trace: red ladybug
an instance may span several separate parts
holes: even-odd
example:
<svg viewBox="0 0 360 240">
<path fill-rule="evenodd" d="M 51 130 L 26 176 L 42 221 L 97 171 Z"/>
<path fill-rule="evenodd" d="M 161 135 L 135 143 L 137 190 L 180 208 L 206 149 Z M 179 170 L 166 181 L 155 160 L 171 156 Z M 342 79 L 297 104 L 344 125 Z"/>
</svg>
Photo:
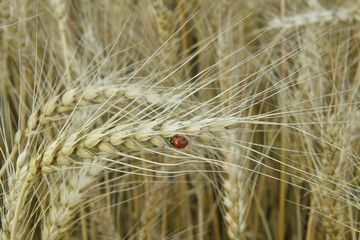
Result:
<svg viewBox="0 0 360 240">
<path fill-rule="evenodd" d="M 170 137 L 170 143 L 172 147 L 177 148 L 185 148 L 188 144 L 188 140 L 183 136 L 178 135 L 174 135 L 171 139 Z"/>
</svg>

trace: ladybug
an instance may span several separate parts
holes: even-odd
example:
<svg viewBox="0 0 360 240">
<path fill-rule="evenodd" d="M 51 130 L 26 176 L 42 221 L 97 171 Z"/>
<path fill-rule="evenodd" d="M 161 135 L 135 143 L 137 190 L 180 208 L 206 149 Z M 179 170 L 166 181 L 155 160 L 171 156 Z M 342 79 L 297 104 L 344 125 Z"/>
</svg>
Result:
<svg viewBox="0 0 360 240">
<path fill-rule="evenodd" d="M 178 135 L 174 135 L 174 136 L 170 138 L 170 145 L 175 148 L 185 148 L 188 144 L 188 139 L 183 136 Z"/>
</svg>

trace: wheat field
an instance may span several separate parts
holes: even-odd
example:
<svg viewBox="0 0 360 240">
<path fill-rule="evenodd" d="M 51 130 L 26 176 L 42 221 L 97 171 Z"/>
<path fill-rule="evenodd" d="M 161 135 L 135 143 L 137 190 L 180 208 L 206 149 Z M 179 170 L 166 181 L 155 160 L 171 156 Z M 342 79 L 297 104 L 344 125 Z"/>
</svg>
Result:
<svg viewBox="0 0 360 240">
<path fill-rule="evenodd" d="M 1 0 L 0 8 L 0 240 L 116 240 L 246 240 L 360 240 L 360 2 L 356 0 L 253 0 L 72 0 Z M 188 140 L 187 146 L 176 143 L 177 139 Z"/>
</svg>

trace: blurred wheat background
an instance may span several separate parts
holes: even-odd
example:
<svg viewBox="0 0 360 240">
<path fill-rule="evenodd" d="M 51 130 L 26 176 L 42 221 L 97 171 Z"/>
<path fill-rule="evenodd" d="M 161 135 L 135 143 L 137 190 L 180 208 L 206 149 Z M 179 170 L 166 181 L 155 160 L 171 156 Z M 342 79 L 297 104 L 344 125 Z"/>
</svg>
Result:
<svg viewBox="0 0 360 240">
<path fill-rule="evenodd" d="M 42 239 L 47 240 L 178 239 L 199 240 L 254 239 L 283 240 L 360 240 L 360 90 L 360 2 L 356 0 L 256 0 L 252 1 L 240 0 L 90 0 L 7 0 L 0 4 L 0 222 L 0 240 Z M 169 141 L 174 134 L 188 138 L 189 144 L 184 148 L 174 148 Z"/>
</svg>

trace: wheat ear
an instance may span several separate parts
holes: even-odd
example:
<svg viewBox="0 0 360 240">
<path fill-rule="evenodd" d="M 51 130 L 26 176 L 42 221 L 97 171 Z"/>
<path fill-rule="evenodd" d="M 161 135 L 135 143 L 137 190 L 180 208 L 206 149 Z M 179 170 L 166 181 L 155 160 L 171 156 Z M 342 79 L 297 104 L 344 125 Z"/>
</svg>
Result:
<svg viewBox="0 0 360 240">
<path fill-rule="evenodd" d="M 6 217 L 4 220 L 4 232 L 8 239 L 14 240 L 17 239 L 22 239 L 22 234 L 26 233 L 27 229 L 26 228 L 27 223 L 23 224 L 26 219 L 26 208 L 23 208 L 24 201 L 29 193 L 29 189 L 35 179 L 37 172 L 37 164 L 39 160 L 38 156 L 33 157 L 29 158 L 31 155 L 29 151 L 30 147 L 28 145 L 19 155 L 16 161 L 16 169 L 14 174 L 10 178 L 9 184 L 10 190 L 9 194 L 5 195 L 7 212 Z M 18 226 L 21 224 L 23 227 L 20 232 Z"/>
<path fill-rule="evenodd" d="M 143 143 L 149 143 L 153 146 L 160 147 L 164 147 L 169 146 L 167 138 L 171 137 L 177 134 L 181 133 L 208 138 L 207 133 L 218 133 L 225 130 L 225 128 L 233 126 L 235 127 L 239 124 L 245 121 L 243 118 L 231 117 L 223 117 L 221 118 L 194 119 L 187 121 L 177 121 L 173 120 L 163 122 L 160 120 L 145 122 L 134 127 L 133 124 L 127 125 L 120 125 L 106 129 L 106 127 L 95 128 L 90 133 L 82 132 L 76 132 L 68 136 L 60 137 L 48 145 L 45 150 L 40 163 L 40 168 L 43 173 L 50 173 L 61 169 L 55 164 L 66 166 L 73 163 L 72 154 L 74 154 L 78 157 L 92 157 L 98 153 L 116 154 L 121 151 L 116 147 L 120 145 L 128 149 L 139 149 L 144 148 Z"/>
<path fill-rule="evenodd" d="M 33 154 L 33 148 L 29 144 L 35 135 L 33 136 L 23 136 L 23 131 L 20 130 L 16 133 L 14 141 L 19 148 L 26 139 L 28 140 L 24 149 L 18 156 L 16 159 L 16 168 L 13 174 L 9 176 L 9 186 L 10 192 L 7 196 L 7 212 L 5 221 L 5 235 L 11 240 L 19 238 L 18 233 L 22 234 L 26 232 L 26 225 L 22 224 L 25 220 L 25 215 L 26 208 L 23 208 L 24 201 L 29 193 L 29 190 L 38 172 L 38 166 L 40 158 L 39 154 Z M 30 116 L 27 121 L 27 131 L 35 128 L 38 117 L 38 111 L 35 110 Z M 18 232 L 18 227 L 21 223 L 22 227 L 22 231 Z M 11 155 L 7 162 L 8 163 L 13 156 Z M 14 154 L 17 149 L 13 149 L 12 152 Z"/>
<path fill-rule="evenodd" d="M 246 216 L 248 209 L 249 194 L 250 190 L 248 184 L 248 175 L 245 170 L 247 165 L 246 162 L 246 157 L 243 157 L 244 153 L 243 154 L 238 146 L 233 144 L 229 144 L 226 148 L 227 149 L 224 160 L 224 168 L 226 172 L 226 178 L 223 183 L 224 191 L 223 199 L 223 203 L 226 208 L 225 216 L 225 220 L 227 224 L 227 232 L 230 239 L 243 239 L 245 231 L 246 225 Z M 229 166 L 239 166 L 239 168 L 233 167 Z M 233 132 L 232 136 L 233 138 L 235 134 Z"/>
<path fill-rule="evenodd" d="M 87 198 L 88 187 L 95 182 L 100 173 L 103 169 L 103 165 L 104 161 L 100 161 L 95 159 L 88 160 L 84 159 L 83 164 L 79 169 L 70 170 L 65 172 L 59 172 L 50 177 L 55 180 L 49 182 L 55 182 L 55 184 L 48 187 L 50 188 L 49 195 L 49 207 L 44 216 L 42 224 L 42 239 L 56 240 L 60 238 L 66 230 L 70 229 L 72 225 L 72 220 L 75 215 Z"/>
<path fill-rule="evenodd" d="M 291 29 L 295 29 L 311 25 L 320 25 L 325 26 L 323 25 L 330 24 L 335 25 L 341 23 L 354 23 L 360 21 L 360 11 L 356 9 L 331 10 L 319 10 L 309 11 L 305 13 L 287 17 L 285 17 L 273 20 L 269 23 L 269 28 Z"/>
<path fill-rule="evenodd" d="M 59 35 L 60 33 L 61 44 L 63 52 L 63 57 L 65 65 L 65 70 L 67 85 L 70 86 L 71 81 L 70 77 L 71 63 L 71 55 L 72 55 L 70 51 L 72 50 L 69 44 L 67 37 L 67 33 L 68 27 L 66 26 L 67 18 L 66 7 L 67 9 L 67 0 L 48 0 L 50 5 L 53 16 L 55 19 L 57 24 L 58 30 Z"/>
<path fill-rule="evenodd" d="M 164 44 L 161 49 L 161 53 L 162 57 L 165 61 L 166 66 L 171 67 L 175 66 L 178 61 L 177 56 L 176 58 L 178 47 L 178 41 L 175 36 L 173 36 L 176 25 L 175 20 L 176 20 L 174 11 L 170 10 L 165 4 L 163 0 L 155 0 L 154 7 L 155 13 L 154 15 L 157 28 L 158 37 L 160 44 Z"/>
<path fill-rule="evenodd" d="M 141 86 L 133 84 L 125 84 L 121 86 L 88 87 L 85 89 L 79 89 L 75 88 L 66 90 L 64 93 L 54 96 L 48 100 L 42 111 L 38 120 L 40 124 L 45 124 L 60 117 L 56 116 L 60 114 L 72 112 L 78 108 L 82 107 L 97 106 L 107 103 L 112 104 L 129 104 L 130 101 L 135 100 L 140 103 L 147 103 L 152 104 L 155 106 L 160 106 L 160 100 L 163 94 L 153 89 L 147 89 L 144 95 L 145 90 Z"/>
</svg>

